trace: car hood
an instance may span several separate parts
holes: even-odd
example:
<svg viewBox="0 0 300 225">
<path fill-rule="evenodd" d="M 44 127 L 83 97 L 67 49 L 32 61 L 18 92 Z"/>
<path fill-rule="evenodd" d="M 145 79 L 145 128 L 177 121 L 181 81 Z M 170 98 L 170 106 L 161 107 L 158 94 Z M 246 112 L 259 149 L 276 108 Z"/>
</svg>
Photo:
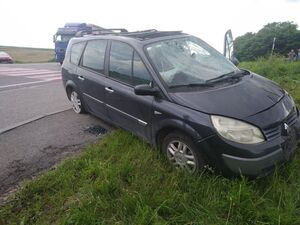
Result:
<svg viewBox="0 0 300 225">
<path fill-rule="evenodd" d="M 204 90 L 200 90 L 196 88 L 192 88 L 183 92 L 173 92 L 169 94 L 172 100 L 178 104 L 206 113 L 220 115 L 242 119 L 264 111 L 268 109 L 280 101 L 285 94 L 285 91 L 275 83 L 263 77 L 253 73 L 246 75 L 238 82 L 234 84 L 229 84 L 225 86 L 217 86 Z"/>
</svg>

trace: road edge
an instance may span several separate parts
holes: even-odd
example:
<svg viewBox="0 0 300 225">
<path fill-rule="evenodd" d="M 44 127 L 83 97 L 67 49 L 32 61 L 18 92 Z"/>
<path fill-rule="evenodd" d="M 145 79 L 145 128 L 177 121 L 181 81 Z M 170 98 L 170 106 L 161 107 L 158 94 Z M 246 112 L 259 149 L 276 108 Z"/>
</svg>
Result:
<svg viewBox="0 0 300 225">
<path fill-rule="evenodd" d="M 63 112 L 67 111 L 71 109 L 69 106 L 68 108 L 67 108 L 60 110 L 55 111 L 48 113 L 43 114 L 39 116 L 34 117 L 30 119 L 23 121 L 19 123 L 14 124 L 14 125 L 1 129 L 0 130 L 0 135 L 17 128 L 30 123 L 41 119 L 46 117 L 50 116 Z"/>
</svg>

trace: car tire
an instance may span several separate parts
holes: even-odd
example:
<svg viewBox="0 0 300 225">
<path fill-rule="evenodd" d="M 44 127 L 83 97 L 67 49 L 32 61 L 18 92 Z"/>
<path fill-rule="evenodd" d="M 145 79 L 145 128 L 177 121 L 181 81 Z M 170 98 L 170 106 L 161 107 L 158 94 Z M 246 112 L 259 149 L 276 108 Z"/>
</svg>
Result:
<svg viewBox="0 0 300 225">
<path fill-rule="evenodd" d="M 164 154 L 170 163 L 177 169 L 186 171 L 192 174 L 196 173 L 204 169 L 206 165 L 208 165 L 207 161 L 204 156 L 196 147 L 194 143 L 190 137 L 181 132 L 176 131 L 168 134 L 163 140 L 162 145 L 162 150 Z"/>
<path fill-rule="evenodd" d="M 70 101 L 72 104 L 72 108 L 75 113 L 80 114 L 84 113 L 86 112 L 84 108 L 82 99 L 78 92 L 76 90 L 72 90 L 70 94 Z"/>
</svg>

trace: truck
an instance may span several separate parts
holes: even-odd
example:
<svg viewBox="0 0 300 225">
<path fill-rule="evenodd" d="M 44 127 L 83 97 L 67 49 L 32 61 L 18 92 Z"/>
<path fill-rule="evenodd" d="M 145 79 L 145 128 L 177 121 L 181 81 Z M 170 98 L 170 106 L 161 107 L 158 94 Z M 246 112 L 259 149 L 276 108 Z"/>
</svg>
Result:
<svg viewBox="0 0 300 225">
<path fill-rule="evenodd" d="M 83 23 L 66 23 L 63 28 L 58 28 L 57 32 L 55 33 L 53 37 L 53 41 L 55 45 L 55 61 L 60 63 L 61 64 L 62 64 L 65 57 L 65 53 L 70 39 L 76 36 L 80 37 L 86 34 L 90 34 L 94 31 L 103 29 L 103 28 L 93 24 Z"/>
</svg>

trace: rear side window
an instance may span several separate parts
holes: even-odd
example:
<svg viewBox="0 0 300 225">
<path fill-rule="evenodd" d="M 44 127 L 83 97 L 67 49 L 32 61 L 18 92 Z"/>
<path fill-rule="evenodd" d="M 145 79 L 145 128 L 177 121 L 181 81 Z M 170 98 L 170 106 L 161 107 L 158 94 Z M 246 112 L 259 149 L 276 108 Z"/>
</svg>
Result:
<svg viewBox="0 0 300 225">
<path fill-rule="evenodd" d="M 132 64 L 133 52 L 133 48 L 126 44 L 125 43 L 113 41 L 111 46 L 110 59 L 109 72 L 109 76 L 116 79 L 128 84 L 132 84 L 132 77 L 131 79 L 132 71 Z"/>
<path fill-rule="evenodd" d="M 73 44 L 71 48 L 70 60 L 72 64 L 78 65 L 80 58 L 83 48 L 84 48 L 85 42 L 81 42 L 79 43 Z"/>
<path fill-rule="evenodd" d="M 88 41 L 88 42 L 85 49 L 82 60 L 82 66 L 83 66 L 90 69 L 100 73 L 103 73 L 104 71 L 104 61 L 106 48 L 107 44 L 107 40 L 91 40 L 93 41 Z"/>
<path fill-rule="evenodd" d="M 134 52 L 133 65 L 133 85 L 145 84 L 149 84 L 151 80 L 151 77 L 149 73 L 141 59 L 136 52 Z"/>
</svg>

